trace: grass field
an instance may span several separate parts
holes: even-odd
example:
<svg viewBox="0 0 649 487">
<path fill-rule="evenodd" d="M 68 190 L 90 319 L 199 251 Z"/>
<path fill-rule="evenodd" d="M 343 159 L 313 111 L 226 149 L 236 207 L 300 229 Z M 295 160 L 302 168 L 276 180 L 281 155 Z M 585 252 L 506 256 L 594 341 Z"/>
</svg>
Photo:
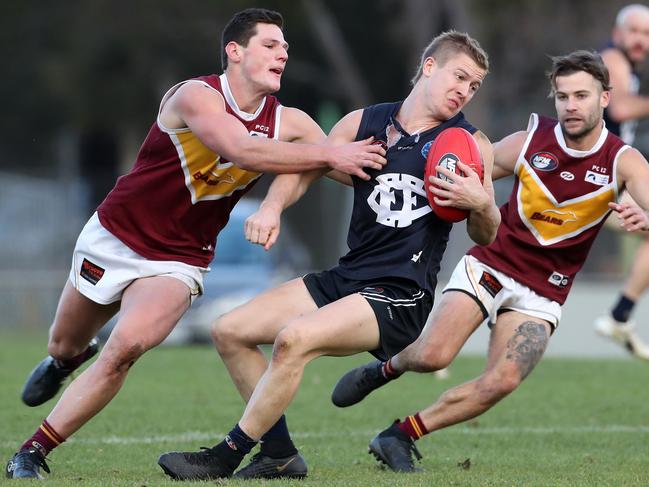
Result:
<svg viewBox="0 0 649 487">
<path fill-rule="evenodd" d="M 224 481 L 224 485 L 414 486 L 649 486 L 649 364 L 628 360 L 595 360 L 545 359 L 518 391 L 479 419 L 432 434 L 417 443 L 423 458 L 423 473 L 402 475 L 382 470 L 367 452 L 368 441 L 395 418 L 411 413 L 432 402 L 444 389 L 479 374 L 484 363 L 483 357 L 461 357 L 454 363 L 450 380 L 441 382 L 428 375 L 411 374 L 373 394 L 364 403 L 341 411 L 328 402 L 331 389 L 342 372 L 371 358 L 365 354 L 350 358 L 321 358 L 307 368 L 302 387 L 287 416 L 295 441 L 309 463 L 310 474 L 306 481 Z M 210 347 L 159 348 L 144 356 L 133 370 L 122 392 L 101 414 L 51 455 L 48 484 L 59 486 L 179 486 L 165 477 L 155 462 L 164 451 L 212 446 L 239 418 L 243 405 L 217 356 Z M 0 336 L 0 451 L 5 462 L 19 444 L 36 429 L 54 403 L 31 409 L 20 404 L 19 393 L 25 377 L 44 352 L 46 334 L 30 337 L 2 332 Z"/>
</svg>

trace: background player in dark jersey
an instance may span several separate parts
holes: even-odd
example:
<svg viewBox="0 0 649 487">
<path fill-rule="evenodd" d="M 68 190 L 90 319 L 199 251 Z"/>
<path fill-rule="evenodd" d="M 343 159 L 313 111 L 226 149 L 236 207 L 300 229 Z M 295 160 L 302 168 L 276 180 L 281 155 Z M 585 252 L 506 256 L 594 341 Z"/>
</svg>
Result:
<svg viewBox="0 0 649 487">
<path fill-rule="evenodd" d="M 363 168 L 380 169 L 385 162 L 383 149 L 367 140 L 338 147 L 323 147 L 324 133 L 308 115 L 294 108 L 283 108 L 270 94 L 278 90 L 288 56 L 279 13 L 263 9 L 249 9 L 235 15 L 223 31 L 223 76 L 207 76 L 175 85 L 162 100 L 159 115 L 141 149 L 132 172 L 122 177 L 83 230 L 75 248 L 70 279 L 65 285 L 50 333 L 49 356 L 34 370 L 25 387 L 22 400 L 33 407 L 53 397 L 66 377 L 98 350 L 96 344 L 87 345 L 104 323 L 120 310 L 118 322 L 97 361 L 72 382 L 45 421 L 9 461 L 6 474 L 10 478 L 39 477 L 39 467 L 49 471 L 43 458 L 95 415 L 117 394 L 131 366 L 143 353 L 162 342 L 202 288 L 202 278 L 213 256 L 217 234 L 227 221 L 231 209 L 263 172 L 286 173 L 329 167 L 369 179 Z"/>
<path fill-rule="evenodd" d="M 373 390 L 406 371 L 428 372 L 447 366 L 479 325 L 488 317 L 491 329 L 486 369 L 478 378 L 448 390 L 432 405 L 395 423 L 372 440 L 369 451 L 395 471 L 415 471 L 412 453 L 416 451 L 414 441 L 431 432 L 479 416 L 517 388 L 539 362 L 560 319 L 561 308 L 576 274 L 582 266 L 594 239 L 611 209 L 617 213 L 627 231 L 649 229 L 649 215 L 636 206 L 615 203 L 624 186 L 645 209 L 649 208 L 649 166 L 642 155 L 605 129 L 601 115 L 609 99 L 608 73 L 599 55 L 585 51 L 577 51 L 566 56 L 554 58 L 550 79 L 558 120 L 533 115 L 528 130 L 512 134 L 494 145 L 494 178 L 514 173 L 516 178 L 510 201 L 501 208 L 502 220 L 495 241 L 489 246 L 472 248 L 456 268 L 430 321 L 414 343 L 386 362 L 374 362 L 348 372 L 335 387 L 332 400 L 341 407 L 357 403 Z"/>
<path fill-rule="evenodd" d="M 611 90 L 610 103 L 605 112 L 606 127 L 630 145 L 634 140 L 638 120 L 649 116 L 649 97 L 638 93 L 640 85 L 639 70 L 649 54 L 649 7 L 639 4 L 633 4 L 625 7 L 618 13 L 613 31 L 611 45 L 601 53 L 610 74 Z M 649 286 L 649 237 L 642 234 L 643 240 L 637 251 L 623 289 L 610 314 L 598 318 L 595 323 L 596 331 L 603 336 L 610 338 L 639 358 L 649 360 L 649 346 L 643 342 L 635 332 L 630 316 L 637 301 Z M 634 202 L 625 194 L 622 201 Z M 617 219 L 612 218 L 609 223 L 616 226 Z"/>
<path fill-rule="evenodd" d="M 489 141 L 465 120 L 460 110 L 471 100 L 487 73 L 488 59 L 476 41 L 463 33 L 447 32 L 434 39 L 424 52 L 410 95 L 402 102 L 376 105 L 347 114 L 332 130 L 327 141 L 334 146 L 373 135 L 387 147 L 388 164 L 380 171 L 373 171 L 370 182 L 353 177 L 354 205 L 348 236 L 349 251 L 333 269 L 294 280 L 261 295 L 217 320 L 213 333 L 216 346 L 242 396 L 249 402 L 242 418 L 222 442 L 211 449 L 195 453 L 172 452 L 161 456 L 159 463 L 168 475 L 180 479 L 204 479 L 230 476 L 256 442 L 263 438 L 260 453 L 236 475 L 243 477 L 272 477 L 299 467 L 294 476 L 306 475 L 306 466 L 289 439 L 283 413 L 297 392 L 305 364 L 321 355 L 342 356 L 368 351 L 378 357 L 391 357 L 417 337 L 431 309 L 439 264 L 452 225 L 435 217 L 425 197 L 423 174 L 427 152 L 436 135 L 449 126 L 461 126 L 472 132 L 482 150 L 485 166 L 484 187 L 475 173 L 462 163 L 461 169 L 470 175 L 464 178 L 443 170 L 454 182 L 449 190 L 440 190 L 439 195 L 449 197 L 449 204 L 470 210 L 468 232 L 477 243 L 491 243 L 499 222 L 491 181 L 492 156 Z M 278 234 L 280 212 L 304 192 L 311 176 L 282 175 L 283 190 L 270 191 L 259 211 L 246 225 L 250 241 L 270 246 Z M 258 345 L 274 342 L 273 355 L 269 366 Z"/>
</svg>

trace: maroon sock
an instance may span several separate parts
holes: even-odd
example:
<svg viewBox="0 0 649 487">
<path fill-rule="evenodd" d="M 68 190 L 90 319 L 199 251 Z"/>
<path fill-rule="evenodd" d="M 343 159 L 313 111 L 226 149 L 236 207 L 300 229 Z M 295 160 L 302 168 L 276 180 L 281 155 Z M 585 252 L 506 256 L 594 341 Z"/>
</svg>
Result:
<svg viewBox="0 0 649 487">
<path fill-rule="evenodd" d="M 60 368 L 68 370 L 75 370 L 88 359 L 91 353 L 90 351 L 90 347 L 87 347 L 84 351 L 77 355 L 69 359 L 56 359 L 56 365 Z"/>
<path fill-rule="evenodd" d="M 44 457 L 46 457 L 48 453 L 66 440 L 58 434 L 46 420 L 44 420 L 40 427 L 36 431 L 33 436 L 26 441 L 19 449 L 34 448 Z"/>
<path fill-rule="evenodd" d="M 391 380 L 395 379 L 401 375 L 402 375 L 402 373 L 395 371 L 395 370 L 392 365 L 391 360 L 390 358 L 388 361 L 384 362 L 381 369 L 384 377 L 389 380 Z"/>
<path fill-rule="evenodd" d="M 419 413 L 414 414 L 416 415 L 406 417 L 403 422 L 399 421 L 397 424 L 398 428 L 410 437 L 416 440 L 429 433 L 420 417 Z"/>
</svg>

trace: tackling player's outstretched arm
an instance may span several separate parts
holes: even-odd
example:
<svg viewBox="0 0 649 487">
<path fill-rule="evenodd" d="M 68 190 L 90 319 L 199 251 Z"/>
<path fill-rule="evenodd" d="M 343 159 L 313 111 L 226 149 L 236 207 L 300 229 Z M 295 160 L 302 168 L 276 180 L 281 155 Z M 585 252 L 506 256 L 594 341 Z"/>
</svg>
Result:
<svg viewBox="0 0 649 487">
<path fill-rule="evenodd" d="M 178 88 L 164 106 L 161 116 L 175 118 L 192 131 L 206 146 L 245 169 L 259 172 L 286 173 L 324 168 L 331 168 L 366 179 L 370 179 L 363 168 L 380 169 L 385 163 L 383 148 L 371 145 L 371 140 L 360 141 L 331 149 L 317 144 L 306 144 L 300 145 L 259 137 L 250 137 L 244 126 L 233 116 L 226 112 L 223 97 L 216 91 L 196 82 L 188 82 Z"/>
<path fill-rule="evenodd" d="M 258 210 L 246 219 L 244 226 L 245 237 L 252 243 L 262 245 L 267 251 L 273 246 L 279 236 L 282 211 L 297 201 L 306 191 L 311 183 L 324 174 L 328 169 L 318 169 L 300 173 L 280 174 L 276 176 Z M 306 144 L 323 144 L 326 137 L 322 130 L 309 115 L 296 108 L 284 108 L 280 130 L 280 139 L 291 142 Z"/>
<path fill-rule="evenodd" d="M 617 215 L 621 222 L 622 227 L 629 232 L 641 230 L 645 231 L 649 230 L 649 215 L 647 211 L 649 208 L 649 164 L 639 151 L 633 148 L 629 148 L 620 155 L 617 165 L 617 175 L 620 185 L 624 185 L 633 199 L 639 206 L 626 204 L 609 203 L 609 207 L 618 213 Z"/>
<path fill-rule="evenodd" d="M 498 142 L 493 144 L 493 153 L 494 159 L 492 176 L 492 180 L 495 180 L 512 175 L 514 172 L 517 160 L 528 134 L 526 131 L 520 131 L 507 136 Z"/>
<path fill-rule="evenodd" d="M 320 169 L 297 174 L 283 174 L 276 177 L 258 211 L 249 217 L 245 223 L 245 236 L 252 243 L 263 245 L 266 250 L 270 249 L 276 241 L 280 231 L 280 220 L 282 211 L 301 197 L 312 182 L 327 171 Z M 324 135 L 321 129 L 309 116 L 296 109 L 291 116 L 291 122 L 287 125 L 285 136 L 290 140 L 297 142 L 314 142 L 318 140 L 322 141 Z M 362 116 L 362 109 L 349 114 L 336 124 L 324 142 L 327 149 L 354 141 Z"/>
</svg>

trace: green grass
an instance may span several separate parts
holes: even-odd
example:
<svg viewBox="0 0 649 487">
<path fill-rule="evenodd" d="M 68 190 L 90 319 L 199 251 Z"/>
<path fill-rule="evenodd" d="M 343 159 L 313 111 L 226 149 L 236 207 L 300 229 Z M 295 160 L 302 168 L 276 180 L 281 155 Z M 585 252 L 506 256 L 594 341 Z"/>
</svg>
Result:
<svg viewBox="0 0 649 487">
<path fill-rule="evenodd" d="M 296 443 L 309 463 L 310 471 L 307 481 L 226 481 L 225 485 L 374 486 L 649 486 L 649 364 L 628 360 L 593 360 L 545 359 L 521 388 L 491 411 L 473 421 L 431 434 L 417 443 L 424 457 L 422 474 L 400 475 L 380 469 L 367 451 L 368 441 L 395 418 L 411 413 L 431 403 L 445 388 L 477 376 L 485 363 L 482 357 L 460 357 L 453 366 L 450 380 L 441 382 L 428 375 L 411 374 L 373 394 L 360 405 L 342 411 L 329 403 L 330 390 L 342 372 L 371 358 L 365 354 L 350 358 L 321 358 L 308 366 L 300 392 L 288 412 L 288 421 Z M 133 369 L 120 395 L 99 415 L 50 456 L 49 486 L 179 486 L 177 482 L 168 481 L 155 462 L 164 451 L 212 446 L 237 422 L 244 407 L 216 353 L 209 347 L 159 348 L 147 354 Z M 7 460 L 20 443 L 36 429 L 54 403 L 32 408 L 21 405 L 19 395 L 23 380 L 45 351 L 45 334 L 30 337 L 4 332 L 0 334 L 0 453 Z M 460 466 L 470 458 L 470 468 Z"/>
</svg>

